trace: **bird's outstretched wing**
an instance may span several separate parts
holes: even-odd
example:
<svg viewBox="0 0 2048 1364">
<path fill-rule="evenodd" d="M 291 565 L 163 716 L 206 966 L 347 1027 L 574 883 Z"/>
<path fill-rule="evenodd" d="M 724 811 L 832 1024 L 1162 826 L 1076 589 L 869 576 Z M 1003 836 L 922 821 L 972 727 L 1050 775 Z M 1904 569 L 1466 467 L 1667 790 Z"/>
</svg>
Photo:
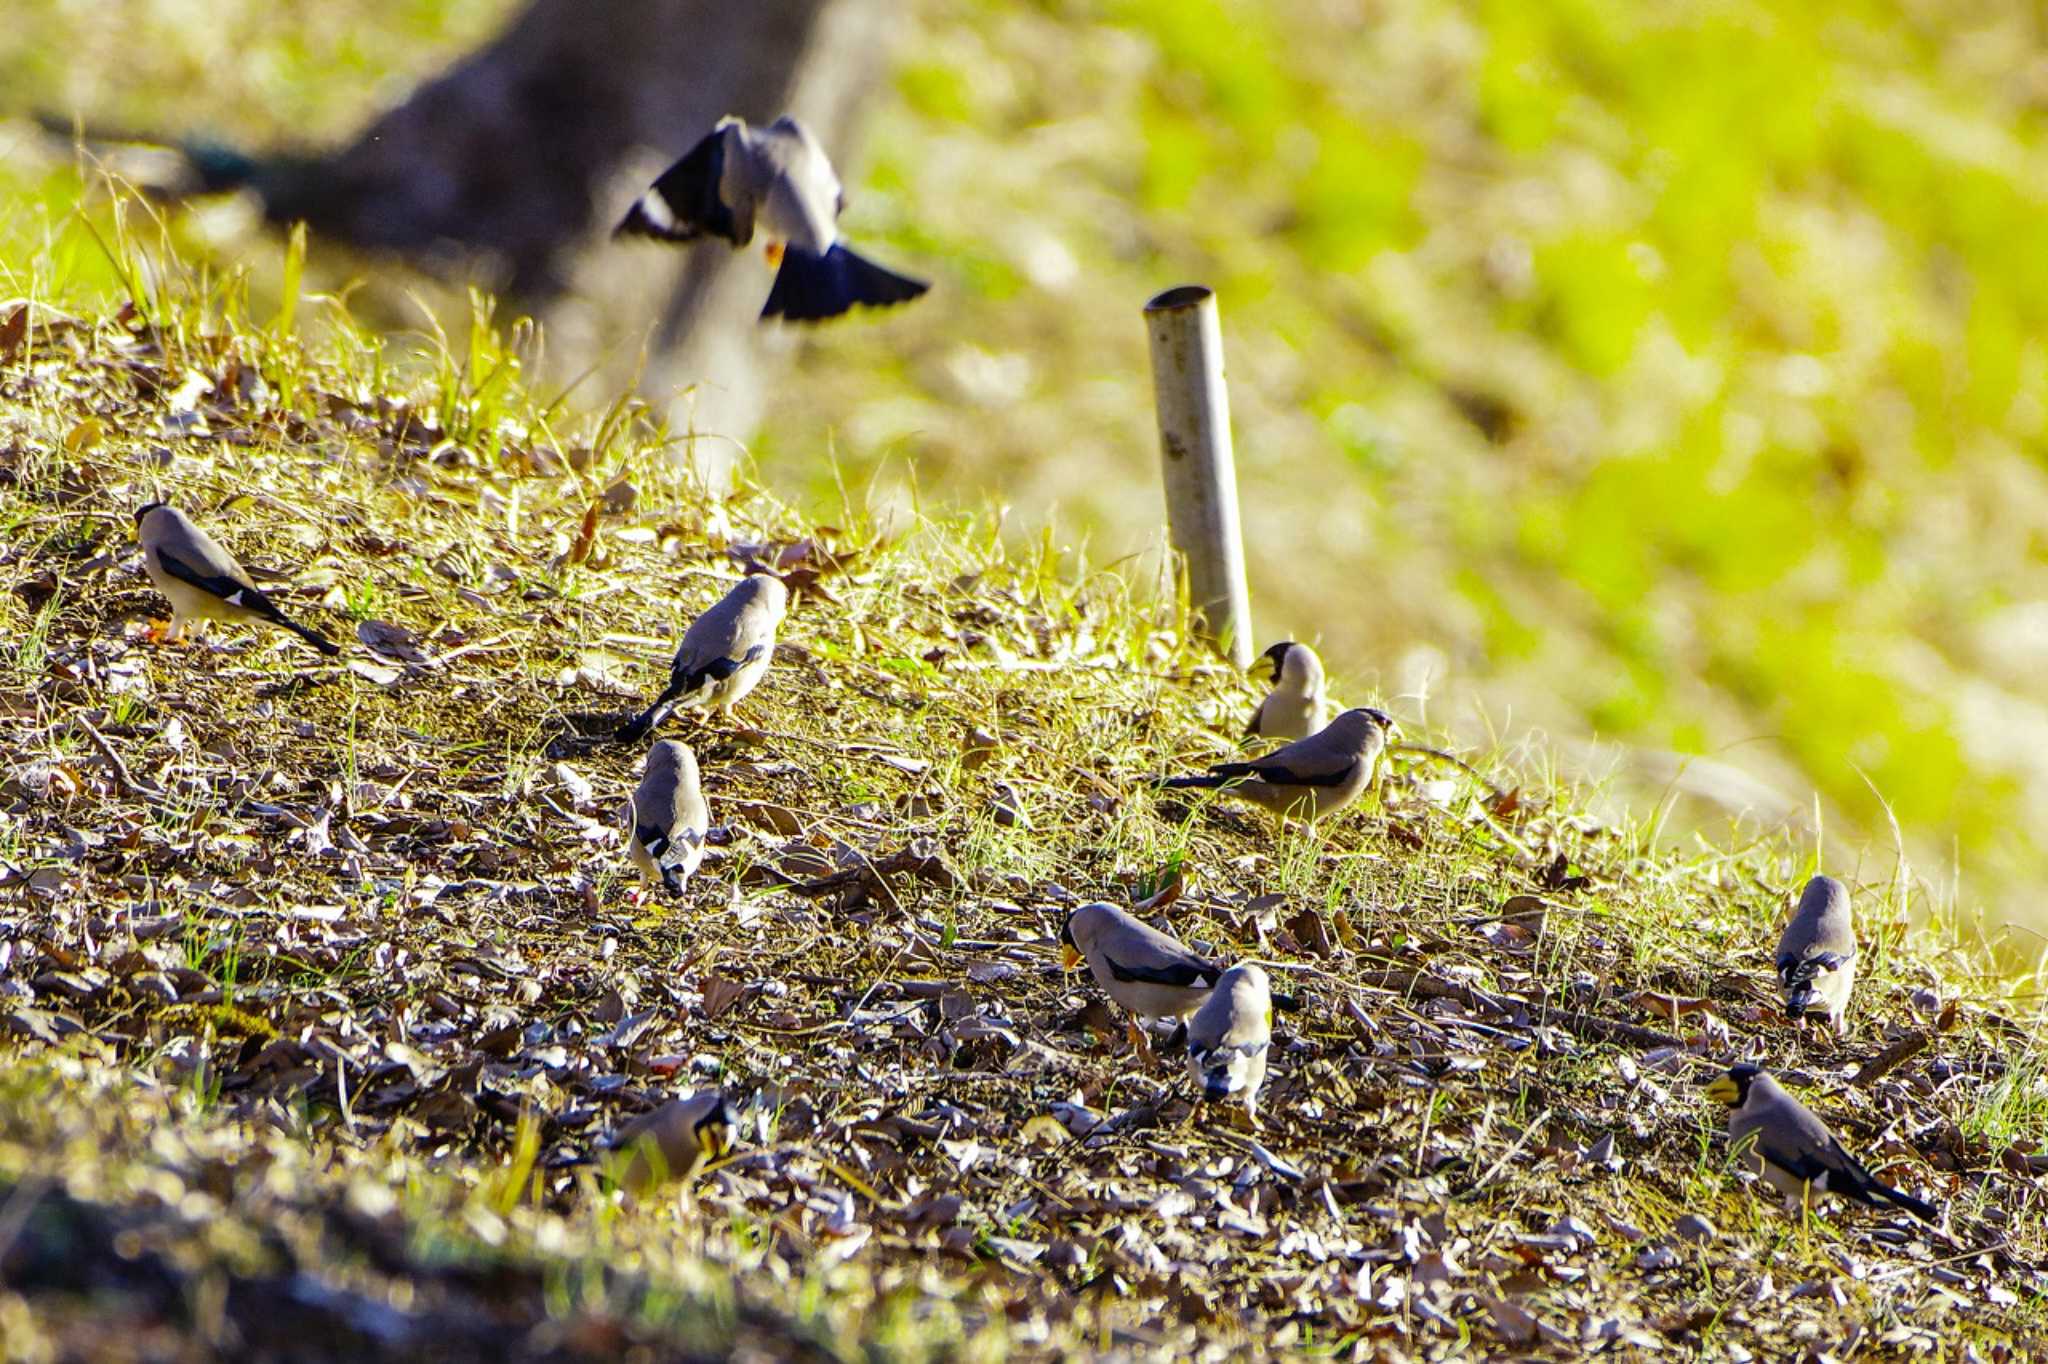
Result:
<svg viewBox="0 0 2048 1364">
<path fill-rule="evenodd" d="M 739 246 L 747 245 L 753 233 L 750 212 L 743 227 L 720 195 L 725 166 L 727 136 L 723 125 L 703 138 L 654 182 L 615 228 L 613 236 L 642 235 L 669 241 L 690 241 L 707 234 L 721 237 Z"/>
</svg>

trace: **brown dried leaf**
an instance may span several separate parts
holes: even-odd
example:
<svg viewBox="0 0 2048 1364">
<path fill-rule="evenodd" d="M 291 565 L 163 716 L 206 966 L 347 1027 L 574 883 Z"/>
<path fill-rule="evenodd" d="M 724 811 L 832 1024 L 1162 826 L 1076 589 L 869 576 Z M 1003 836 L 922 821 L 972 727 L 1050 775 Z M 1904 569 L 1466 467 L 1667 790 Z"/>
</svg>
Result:
<svg viewBox="0 0 2048 1364">
<path fill-rule="evenodd" d="M 29 317 L 29 304 L 23 303 L 14 309 L 0 324 L 0 362 L 9 359 L 23 347 L 27 337 Z"/>
<path fill-rule="evenodd" d="M 597 538 L 602 509 L 602 502 L 593 502 L 585 512 L 576 536 L 564 557 L 564 562 L 570 566 L 581 565 L 589 558 Z"/>
<path fill-rule="evenodd" d="M 715 1020 L 729 1009 L 745 994 L 747 986 L 720 975 L 712 975 L 706 978 L 702 987 L 703 1005 L 706 1018 Z"/>
<path fill-rule="evenodd" d="M 1633 995 L 1633 1002 L 1640 1008 L 1652 1014 L 1673 1019 L 1697 1013 L 1713 1015 L 1717 1010 L 1711 1000 L 1704 998 L 1691 998 L 1645 990 Z"/>
</svg>

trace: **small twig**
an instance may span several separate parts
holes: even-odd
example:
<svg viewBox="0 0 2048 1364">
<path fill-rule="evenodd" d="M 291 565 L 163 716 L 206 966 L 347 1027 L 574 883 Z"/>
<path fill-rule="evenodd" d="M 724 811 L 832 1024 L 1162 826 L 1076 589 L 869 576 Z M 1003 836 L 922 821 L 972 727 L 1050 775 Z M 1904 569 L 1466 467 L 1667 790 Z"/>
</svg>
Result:
<svg viewBox="0 0 2048 1364">
<path fill-rule="evenodd" d="M 1487 789 L 1491 798 L 1497 801 L 1505 797 L 1506 792 L 1483 775 L 1468 763 L 1448 751 L 1424 745 L 1403 743 L 1390 746 L 1389 751 L 1422 754 L 1451 764 L 1459 768 Z"/>
<path fill-rule="evenodd" d="M 1851 1085 L 1857 1087 L 1869 1086 L 1927 1047 L 1930 1039 L 1926 1031 L 1914 1030 L 1897 1040 L 1866 1063 L 1851 1080 Z"/>
<path fill-rule="evenodd" d="M 472 653 L 491 651 L 510 638 L 510 632 L 505 632 L 487 640 L 467 643 L 442 654 L 424 659 L 424 667 L 443 667 L 456 659 Z"/>
<path fill-rule="evenodd" d="M 168 797 L 161 788 L 137 780 L 105 737 L 81 715 L 71 717 L 71 727 L 85 735 L 111 769 L 117 788 L 123 793 L 153 804 L 162 802 Z"/>
<path fill-rule="evenodd" d="M 1533 1133 L 1542 1128 L 1548 1121 L 1554 1109 L 1547 1106 L 1534 1122 L 1525 1127 L 1510 1145 L 1462 1196 L 1469 1197 L 1476 1195 L 1518 1154 Z"/>
</svg>

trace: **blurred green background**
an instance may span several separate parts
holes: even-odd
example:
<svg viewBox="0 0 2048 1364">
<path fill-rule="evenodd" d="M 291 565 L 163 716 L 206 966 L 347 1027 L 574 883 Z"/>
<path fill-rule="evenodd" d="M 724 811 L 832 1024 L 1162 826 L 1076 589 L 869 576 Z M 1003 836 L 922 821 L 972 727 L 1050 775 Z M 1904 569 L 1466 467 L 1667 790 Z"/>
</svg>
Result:
<svg viewBox="0 0 2048 1364">
<path fill-rule="evenodd" d="M 789 499 L 834 509 L 843 479 L 880 507 L 1002 504 L 1021 538 L 1050 518 L 1102 565 L 1155 548 L 1161 512 L 1140 304 L 1160 287 L 1196 279 L 1222 294 L 1259 636 L 1316 640 L 1342 680 L 1483 745 L 1539 739 L 1615 800 L 1674 802 L 1674 828 L 1820 821 L 1830 868 L 1876 881 L 1891 872 L 1888 805 L 1921 876 L 1992 918 L 2048 925 L 2039 898 L 2048 839 L 2048 153 L 2048 21 L 2036 7 L 1932 0 L 1806 6 L 1304 0 L 914 1 L 899 9 L 895 75 L 871 102 L 848 213 L 850 235 L 939 286 L 916 307 L 806 333 L 794 343 L 799 374 L 752 445 L 760 477 Z M 108 124 L 222 135 L 249 147 L 332 143 L 488 34 L 514 9 L 506 0 L 279 3 L 274 0 L 14 0 L 0 45 L 1 114 L 80 110 Z M 116 287 L 90 240 L 64 226 L 82 186 L 68 154 L 23 122 L 0 123 L 0 271 L 50 244 L 80 294 Z M 275 262 L 278 247 L 230 202 L 189 213 L 178 229 L 194 252 Z M 337 280 L 384 267 L 323 256 Z M 2031 960 L 2041 940 L 2026 930 L 2008 948 Z"/>
</svg>

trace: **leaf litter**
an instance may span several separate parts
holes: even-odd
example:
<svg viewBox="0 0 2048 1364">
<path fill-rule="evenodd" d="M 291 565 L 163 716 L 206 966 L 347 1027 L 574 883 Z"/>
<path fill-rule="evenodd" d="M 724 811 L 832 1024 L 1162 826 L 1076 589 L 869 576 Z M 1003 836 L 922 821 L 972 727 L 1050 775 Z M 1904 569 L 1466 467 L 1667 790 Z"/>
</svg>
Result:
<svg viewBox="0 0 2048 1364">
<path fill-rule="evenodd" d="M 1100 1349 L 1179 1358 L 1300 1349 L 1399 1361 L 1483 1348 L 1561 1360 L 1597 1350 L 1765 1357 L 1968 1348 L 2008 1359 L 2040 1337 L 2043 1063 L 2027 1001 L 1997 999 L 1901 920 L 1875 923 L 1890 951 L 1859 989 L 1857 1031 L 1840 1043 L 1776 1021 L 1767 956 L 1799 853 L 1760 839 L 1728 855 L 1664 851 L 1588 819 L 1492 754 L 1455 757 L 1470 783 L 1398 754 L 1377 800 L 1305 838 L 1224 808 L 1156 800 L 1149 780 L 1223 752 L 1253 694 L 1117 583 L 1010 556 L 971 525 L 892 537 L 805 523 L 755 490 L 710 501 L 647 449 L 615 476 L 503 414 L 487 443 L 449 431 L 459 391 L 367 396 L 346 367 L 248 336 L 37 316 L 0 317 L 0 598 L 20 647 L 0 730 L 0 1209 L 0 1318 L 82 1354 L 122 1336 L 259 1352 L 325 1333 L 338 1357 L 601 1357 L 682 1340 L 711 1354 L 943 1353 L 984 1341 L 1029 1358 Z M 750 563 L 802 588 L 775 667 L 734 728 L 671 722 L 699 750 L 715 829 L 683 901 L 641 898 L 610 823 L 642 756 L 600 742 L 665 671 L 668 640 Z M 1212 954 L 1263 959 L 1300 1006 L 1277 1018 L 1262 1132 L 1243 1133 L 1198 1107 L 1161 1037 L 1146 1060 L 1088 981 L 1058 970 L 1060 917 L 1096 897 L 1128 904 Z M 1761 1058 L 1818 1105 L 1873 1166 L 1954 1210 L 1940 1231 L 1886 1213 L 1790 1220 L 1731 1171 L 1693 1082 L 1739 1055 Z M 162 607 L 138 572 L 127 513 L 161 486 L 248 558 L 354 619 L 346 666 L 317 664 L 288 639 L 227 630 L 182 650 L 149 644 L 137 626 Z M 739 1140 L 686 1190 L 635 1199 L 603 1184 L 609 1133 L 681 1093 L 712 1084 L 734 1105 Z M 555 1291 L 563 1264 L 588 1267 L 581 1297 Z"/>
</svg>

